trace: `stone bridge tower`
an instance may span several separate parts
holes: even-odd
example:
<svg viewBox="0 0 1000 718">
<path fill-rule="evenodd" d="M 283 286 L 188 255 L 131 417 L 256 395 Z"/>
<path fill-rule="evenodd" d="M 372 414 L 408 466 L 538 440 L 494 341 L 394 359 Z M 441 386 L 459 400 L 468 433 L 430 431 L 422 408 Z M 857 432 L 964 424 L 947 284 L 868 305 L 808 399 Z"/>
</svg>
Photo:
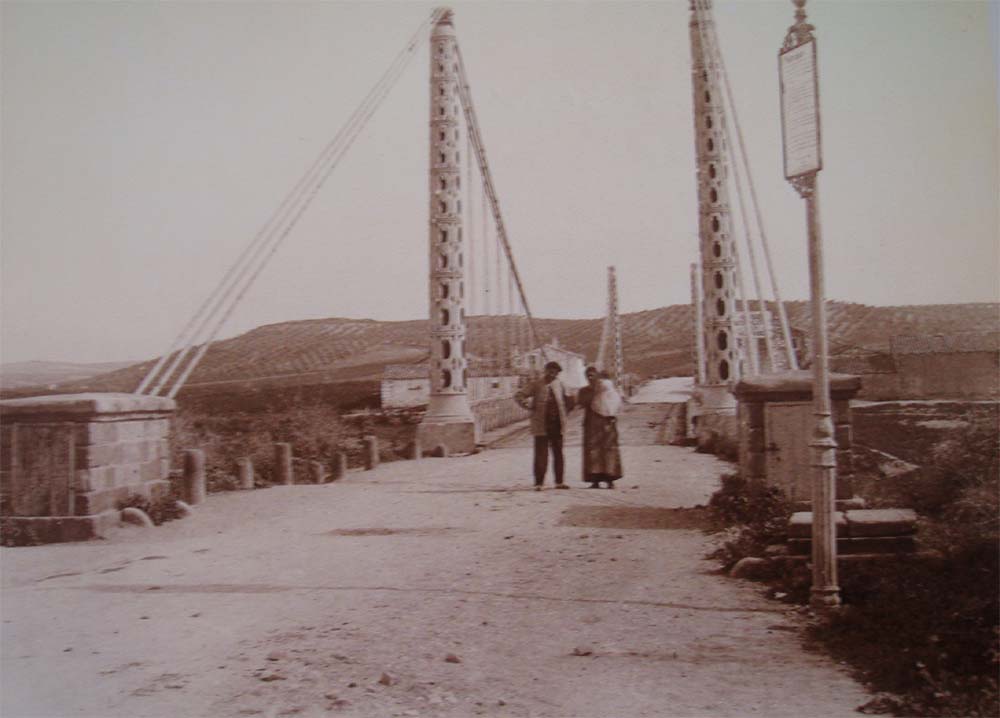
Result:
<svg viewBox="0 0 1000 718">
<path fill-rule="evenodd" d="M 711 0 L 693 0 L 689 27 L 692 58 L 693 101 L 699 213 L 699 241 L 701 272 L 701 298 L 702 336 L 698 337 L 704 352 L 704 365 L 698 372 L 699 414 L 728 413 L 735 412 L 735 401 L 729 389 L 740 379 L 741 361 L 736 332 L 735 270 L 737 258 L 731 231 L 730 210 L 727 185 L 729 167 L 724 125 L 725 119 L 718 67 L 710 51 L 706 59 L 704 41 L 710 37 Z M 694 2 L 701 3 L 702 13 L 696 10 Z"/>
<path fill-rule="evenodd" d="M 452 12 L 447 9 L 432 30 L 430 46 L 430 129 L 429 214 L 430 394 L 428 410 L 416 433 L 422 448 L 430 450 L 443 444 L 451 454 L 473 452 L 478 438 L 476 424 L 470 408 L 467 392 L 468 371 L 465 350 L 466 327 L 461 195 L 461 149 L 464 145 L 461 123 L 460 81 Z"/>
</svg>

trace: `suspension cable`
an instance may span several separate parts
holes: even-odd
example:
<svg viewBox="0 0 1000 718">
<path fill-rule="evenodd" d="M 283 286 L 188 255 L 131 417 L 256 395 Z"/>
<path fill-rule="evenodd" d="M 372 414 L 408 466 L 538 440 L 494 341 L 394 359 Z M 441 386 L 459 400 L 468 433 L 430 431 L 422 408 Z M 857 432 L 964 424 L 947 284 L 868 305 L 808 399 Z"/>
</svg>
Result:
<svg viewBox="0 0 1000 718">
<path fill-rule="evenodd" d="M 492 178 L 486 158 L 484 146 L 475 113 L 462 53 L 457 41 L 455 47 L 459 70 L 459 93 L 470 136 L 473 140 L 484 188 L 490 202 L 497 235 L 510 261 L 511 269 L 524 307 L 533 341 L 539 346 L 543 359 L 547 360 L 544 347 L 539 342 L 521 278 L 516 266 L 508 239 Z"/>
<path fill-rule="evenodd" d="M 137 389 L 135 393 L 144 393 L 169 357 L 187 337 L 185 345 L 151 393 L 157 395 L 179 365 L 210 321 L 213 315 L 217 313 L 267 245 L 272 239 L 277 228 L 291 210 L 292 205 L 299 201 L 304 190 L 342 143 L 348 132 L 357 121 L 366 105 L 378 94 L 381 86 L 392 82 L 405 65 L 408 53 L 412 54 L 420 40 L 426 32 L 426 26 L 440 16 L 440 11 L 435 11 L 411 37 L 410 41 L 396 57 L 390 67 L 348 121 L 328 144 L 293 188 L 229 269 L 223 278 L 175 340 L 168 351 L 162 356 Z M 191 328 L 201 320 L 197 328 L 190 336 Z M 205 314 L 211 305 L 211 312 Z"/>
<path fill-rule="evenodd" d="M 233 299 L 213 328 L 208 338 L 174 384 L 167 396 L 173 398 L 205 353 L 218 332 L 260 273 L 311 204 L 327 180 L 385 98 L 424 40 L 428 28 L 438 21 L 445 11 L 437 8 L 420 26 L 380 80 L 338 133 L 334 140 L 329 146 L 333 151 L 322 153 L 321 157 L 328 154 L 325 160 L 327 166 L 320 172 L 308 172 L 307 176 L 316 175 L 302 184 L 303 189 L 297 201 L 299 206 L 293 211 L 289 210 L 290 215 L 280 233 L 274 227 L 267 241 L 258 248 L 258 257 L 266 248 L 268 250 Z M 241 280 L 249 270 L 251 265 L 246 265 L 241 273 Z M 238 285 L 230 286 L 230 292 Z"/>
</svg>

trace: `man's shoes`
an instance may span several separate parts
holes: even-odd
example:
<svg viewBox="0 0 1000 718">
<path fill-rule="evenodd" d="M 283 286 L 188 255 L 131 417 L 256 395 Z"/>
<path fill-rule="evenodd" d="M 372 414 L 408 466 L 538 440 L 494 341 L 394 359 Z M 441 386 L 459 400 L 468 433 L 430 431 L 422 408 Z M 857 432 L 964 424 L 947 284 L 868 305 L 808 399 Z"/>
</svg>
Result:
<svg viewBox="0 0 1000 718">
<path fill-rule="evenodd" d="M 555 485 L 556 490 L 557 489 L 569 489 L 569 486 L 565 484 L 561 483 Z"/>
</svg>

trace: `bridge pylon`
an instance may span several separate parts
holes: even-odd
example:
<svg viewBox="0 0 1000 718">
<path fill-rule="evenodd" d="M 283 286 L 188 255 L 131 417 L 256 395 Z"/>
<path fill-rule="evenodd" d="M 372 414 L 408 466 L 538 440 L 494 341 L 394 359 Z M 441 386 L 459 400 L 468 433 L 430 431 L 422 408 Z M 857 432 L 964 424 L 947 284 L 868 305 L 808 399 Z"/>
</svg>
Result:
<svg viewBox="0 0 1000 718">
<path fill-rule="evenodd" d="M 731 388 L 741 379 L 742 361 L 736 322 L 736 264 L 738 260 L 732 230 L 728 188 L 729 160 L 725 137 L 725 113 L 718 66 L 705 45 L 711 29 L 710 0 L 693 0 L 689 27 L 691 45 L 695 149 L 697 168 L 697 193 L 699 209 L 699 250 L 701 275 L 695 302 L 701 302 L 699 344 L 703 365 L 698 368 L 694 412 L 699 417 L 698 442 L 709 439 L 703 434 L 713 432 L 711 424 L 735 420 L 736 401 Z M 696 3 L 701 3 L 704 10 L 699 12 Z"/>
<path fill-rule="evenodd" d="M 459 61 L 452 12 L 447 10 L 431 30 L 430 56 L 429 267 L 430 369 L 431 388 L 427 412 L 417 431 L 417 438 L 422 448 L 432 450 L 442 444 L 451 455 L 472 452 L 478 441 L 478 428 L 468 400 L 468 361 L 466 357 L 466 314 L 461 205 L 461 151 L 464 146 L 462 135 Z"/>
</svg>

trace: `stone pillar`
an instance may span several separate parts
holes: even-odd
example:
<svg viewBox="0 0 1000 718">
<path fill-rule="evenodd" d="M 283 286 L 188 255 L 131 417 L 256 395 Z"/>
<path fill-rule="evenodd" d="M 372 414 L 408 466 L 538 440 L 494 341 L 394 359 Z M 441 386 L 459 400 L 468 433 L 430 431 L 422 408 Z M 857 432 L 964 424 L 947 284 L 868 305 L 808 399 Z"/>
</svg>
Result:
<svg viewBox="0 0 1000 718">
<path fill-rule="evenodd" d="M 616 386 L 624 393 L 624 375 L 621 325 L 618 307 L 618 293 L 615 266 L 608 266 L 608 316 L 611 323 L 611 339 L 613 343 L 614 353 L 612 364 L 612 378 Z"/>
<path fill-rule="evenodd" d="M 188 504 L 193 506 L 201 503 L 205 500 L 206 494 L 205 467 L 205 458 L 204 451 L 200 449 L 188 449 L 184 451 L 183 462 L 184 499 Z"/>
<path fill-rule="evenodd" d="M 814 430 L 811 371 L 797 370 L 783 373 L 746 378 L 736 385 L 735 391 L 739 401 L 739 462 L 741 474 L 746 478 L 780 486 L 800 510 L 807 510 L 811 503 L 812 470 L 809 447 Z M 837 467 L 836 498 L 839 508 L 860 508 L 853 495 L 851 449 L 852 441 L 850 399 L 860 390 L 861 382 L 855 375 L 831 374 L 829 383 L 835 429 Z"/>
<path fill-rule="evenodd" d="M 699 16 L 693 7 L 689 26 L 692 61 L 693 103 L 699 214 L 699 248 L 702 280 L 701 311 L 703 336 L 699 338 L 704 351 L 704 367 L 698 370 L 699 414 L 735 413 L 735 400 L 729 390 L 741 377 L 741 359 L 736 332 L 735 273 L 736 251 L 731 233 L 730 210 L 727 185 L 728 159 L 724 128 L 725 116 L 718 68 L 714 61 L 705 62 L 702 38 L 708 36 L 711 19 L 711 0 L 701 0 L 706 10 Z"/>
<path fill-rule="evenodd" d="M 335 453 L 333 460 L 333 467 L 332 480 L 335 481 L 344 477 L 347 473 L 348 465 L 347 456 L 345 452 L 340 451 Z"/>
<path fill-rule="evenodd" d="M 313 460 L 309 462 L 310 473 L 310 477 L 313 483 L 318 484 L 324 483 L 327 475 L 322 462 Z"/>
<path fill-rule="evenodd" d="M 365 455 L 364 458 L 366 470 L 371 470 L 377 467 L 379 463 L 379 455 L 378 440 L 376 436 L 372 435 L 365 435 L 363 439 Z"/>
<path fill-rule="evenodd" d="M 254 470 L 252 460 L 248 457 L 237 459 L 238 478 L 238 482 L 240 489 L 249 490 L 253 489 L 255 485 L 254 476 Z"/>
<path fill-rule="evenodd" d="M 275 478 L 274 484 L 285 485 L 290 485 L 294 483 L 292 455 L 292 447 L 290 443 L 280 442 L 276 442 L 274 446 Z"/>
<path fill-rule="evenodd" d="M 452 14 L 449 10 L 433 28 L 430 45 L 430 204 L 429 208 L 430 394 L 427 412 L 417 431 L 423 445 L 448 444 L 453 453 L 467 453 L 474 450 L 479 433 L 467 397 L 468 377 L 465 342 L 466 333 L 461 193 L 461 151 L 463 147 L 458 64 Z"/>
<path fill-rule="evenodd" d="M 0 521 L 5 529 L 30 531 L 41 543 L 90 539 L 119 524 L 118 502 L 137 494 L 154 500 L 169 494 L 170 453 L 167 438 L 175 404 L 171 399 L 128 394 L 94 393 L 44 396 L 0 401 L 0 498 Z"/>
</svg>

